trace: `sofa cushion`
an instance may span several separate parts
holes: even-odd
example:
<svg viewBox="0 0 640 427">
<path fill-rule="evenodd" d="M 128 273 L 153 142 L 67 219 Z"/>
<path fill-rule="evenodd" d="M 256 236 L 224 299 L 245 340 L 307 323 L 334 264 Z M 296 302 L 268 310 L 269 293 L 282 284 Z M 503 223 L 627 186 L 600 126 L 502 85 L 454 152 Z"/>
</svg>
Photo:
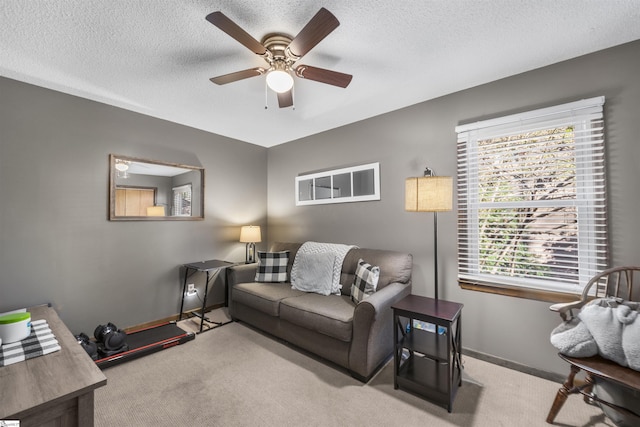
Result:
<svg viewBox="0 0 640 427">
<path fill-rule="evenodd" d="M 345 342 L 350 342 L 352 338 L 352 331 L 353 317 L 355 306 L 348 297 L 340 295 L 332 295 L 326 296 L 313 293 L 309 293 L 293 298 L 287 298 L 281 301 L 280 308 L 280 318 L 289 322 L 310 330 L 327 335 Z"/>
<path fill-rule="evenodd" d="M 289 251 L 271 252 L 266 252 L 258 251 L 258 265 L 255 278 L 255 282 L 286 282 L 288 278 L 287 271 L 287 266 L 289 258 Z"/>
<path fill-rule="evenodd" d="M 278 316 L 280 312 L 280 303 L 283 299 L 306 294 L 304 292 L 292 289 L 289 283 L 269 283 L 251 282 L 249 283 L 241 283 L 234 286 L 232 292 L 232 300 L 272 316 Z"/>
<path fill-rule="evenodd" d="M 357 304 L 376 291 L 380 273 L 380 269 L 379 266 L 373 266 L 360 258 L 355 274 L 355 278 L 351 288 L 351 300 Z"/>
</svg>

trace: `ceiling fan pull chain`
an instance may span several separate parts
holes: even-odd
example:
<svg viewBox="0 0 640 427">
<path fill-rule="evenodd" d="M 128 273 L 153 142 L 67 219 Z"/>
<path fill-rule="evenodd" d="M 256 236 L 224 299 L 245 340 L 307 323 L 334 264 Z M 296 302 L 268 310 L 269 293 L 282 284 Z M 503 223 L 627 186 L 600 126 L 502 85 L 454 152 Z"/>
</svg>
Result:
<svg viewBox="0 0 640 427">
<path fill-rule="evenodd" d="M 268 86 L 265 78 L 265 110 L 268 109 Z"/>
<path fill-rule="evenodd" d="M 295 85 L 291 87 L 292 97 L 292 110 L 295 110 Z"/>
</svg>

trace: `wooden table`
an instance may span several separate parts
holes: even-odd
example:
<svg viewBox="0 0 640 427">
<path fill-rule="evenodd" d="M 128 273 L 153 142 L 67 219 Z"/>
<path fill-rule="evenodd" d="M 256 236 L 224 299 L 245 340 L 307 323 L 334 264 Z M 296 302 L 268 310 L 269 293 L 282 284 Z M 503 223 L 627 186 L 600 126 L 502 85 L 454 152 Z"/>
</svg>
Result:
<svg viewBox="0 0 640 427">
<path fill-rule="evenodd" d="M 0 420 L 21 420 L 20 427 L 39 426 L 94 426 L 94 389 L 106 385 L 107 379 L 58 316 L 54 309 L 46 306 L 28 308 L 33 320 L 45 319 L 61 347 L 59 351 L 0 368 Z"/>
<path fill-rule="evenodd" d="M 458 303 L 413 295 L 410 295 L 392 305 L 394 321 L 394 389 L 403 388 L 443 405 L 451 412 L 455 396 L 462 383 L 461 342 L 461 313 L 463 305 Z M 412 327 L 414 319 L 432 324 L 434 328 L 434 333 Z M 408 323 L 402 322 L 400 318 L 408 318 Z"/>
</svg>

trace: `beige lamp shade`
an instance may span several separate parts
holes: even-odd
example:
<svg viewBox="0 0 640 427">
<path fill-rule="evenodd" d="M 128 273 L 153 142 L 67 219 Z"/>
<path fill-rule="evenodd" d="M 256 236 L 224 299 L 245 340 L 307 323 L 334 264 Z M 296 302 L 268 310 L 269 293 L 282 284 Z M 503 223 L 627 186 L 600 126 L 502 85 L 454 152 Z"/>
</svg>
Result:
<svg viewBox="0 0 640 427">
<path fill-rule="evenodd" d="M 440 176 L 425 176 L 423 177 L 414 177 L 406 179 L 405 188 L 405 210 L 413 212 L 435 212 L 452 211 L 453 192 L 452 185 L 452 177 Z"/>
<path fill-rule="evenodd" d="M 259 226 L 242 226 L 240 234 L 240 242 L 245 243 L 252 243 L 261 242 L 261 231 Z"/>
<path fill-rule="evenodd" d="M 147 207 L 147 216 L 165 216 L 165 210 L 164 206 L 150 206 L 152 207 Z"/>
</svg>

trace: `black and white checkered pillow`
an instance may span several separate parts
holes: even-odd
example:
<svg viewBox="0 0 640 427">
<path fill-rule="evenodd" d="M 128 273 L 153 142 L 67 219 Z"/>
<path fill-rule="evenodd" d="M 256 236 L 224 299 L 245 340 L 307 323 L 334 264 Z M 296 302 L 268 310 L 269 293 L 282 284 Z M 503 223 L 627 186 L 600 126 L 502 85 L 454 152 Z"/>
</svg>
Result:
<svg viewBox="0 0 640 427">
<path fill-rule="evenodd" d="M 354 281 L 351 288 L 351 300 L 357 304 L 376 291 L 380 273 L 380 270 L 379 266 L 372 266 L 364 261 L 363 259 L 359 259 L 358 265 L 356 269 Z"/>
<path fill-rule="evenodd" d="M 273 252 L 265 252 L 257 251 L 258 259 L 258 267 L 255 278 L 255 282 L 287 282 L 287 268 L 289 257 L 289 251 Z"/>
</svg>

